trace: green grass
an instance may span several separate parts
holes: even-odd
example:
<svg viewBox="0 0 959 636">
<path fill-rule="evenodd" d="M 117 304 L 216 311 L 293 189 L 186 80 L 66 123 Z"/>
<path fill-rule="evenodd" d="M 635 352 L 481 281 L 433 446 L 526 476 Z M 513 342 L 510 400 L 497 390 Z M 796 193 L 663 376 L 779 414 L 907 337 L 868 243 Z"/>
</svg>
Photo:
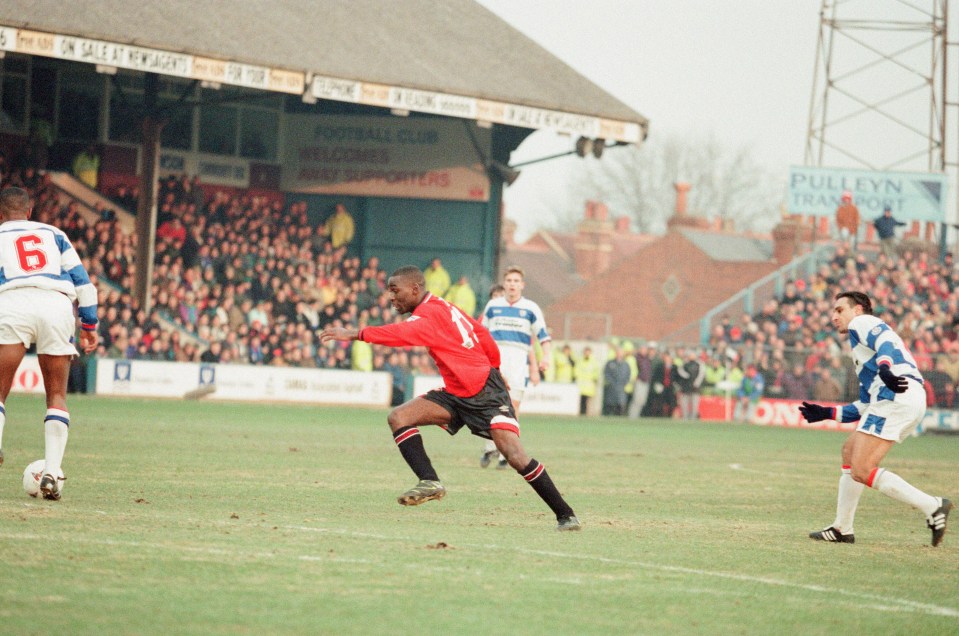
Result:
<svg viewBox="0 0 959 636">
<path fill-rule="evenodd" d="M 68 478 L 62 502 L 30 500 L 20 486 L 22 468 L 42 455 L 42 399 L 13 395 L 7 402 L 6 463 L 0 471 L 0 632 L 14 634 L 66 633 L 325 634 L 667 634 L 934 634 L 959 633 L 959 534 L 954 529 L 940 548 L 932 549 L 922 515 L 873 491 L 864 492 L 853 546 L 812 542 L 805 535 L 833 521 L 842 434 L 675 421 L 525 417 L 522 437 L 531 455 L 543 461 L 584 524 L 582 533 L 557 533 L 549 510 L 515 472 L 478 468 L 482 441 L 464 433 L 452 438 L 436 428 L 423 430 L 427 448 L 450 494 L 442 501 L 411 508 L 397 506 L 395 497 L 415 482 L 387 432 L 385 411 L 71 397 L 73 425 L 64 466 Z M 927 492 L 959 498 L 959 437 L 926 436 L 896 447 L 884 464 Z"/>
</svg>

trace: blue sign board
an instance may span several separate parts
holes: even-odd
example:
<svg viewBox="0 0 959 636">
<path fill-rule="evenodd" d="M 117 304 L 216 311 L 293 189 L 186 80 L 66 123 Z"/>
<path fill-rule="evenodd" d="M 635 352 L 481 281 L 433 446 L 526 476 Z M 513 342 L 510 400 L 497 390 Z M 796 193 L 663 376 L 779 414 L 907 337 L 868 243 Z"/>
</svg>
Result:
<svg viewBox="0 0 959 636">
<path fill-rule="evenodd" d="M 944 221 L 947 201 L 947 175 L 939 173 L 887 172 L 832 168 L 791 166 L 789 175 L 788 208 L 790 213 L 817 216 L 833 216 L 840 203 L 843 192 L 847 191 L 851 193 L 863 219 L 872 219 L 882 215 L 885 206 L 889 206 L 895 218 L 901 221 Z"/>
</svg>

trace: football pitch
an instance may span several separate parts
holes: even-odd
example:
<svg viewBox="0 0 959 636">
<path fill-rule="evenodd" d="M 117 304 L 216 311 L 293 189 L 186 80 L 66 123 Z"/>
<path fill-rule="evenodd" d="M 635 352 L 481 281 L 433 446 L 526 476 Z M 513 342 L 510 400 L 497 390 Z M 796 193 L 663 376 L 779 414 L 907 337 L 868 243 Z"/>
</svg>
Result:
<svg viewBox="0 0 959 636">
<path fill-rule="evenodd" d="M 14 395 L 8 400 L 0 489 L 0 632 L 90 634 L 494 634 L 959 634 L 959 514 L 941 546 L 933 550 L 922 514 L 867 488 L 856 517 L 856 545 L 814 543 L 806 535 L 833 521 L 842 433 L 675 421 L 526 416 L 522 436 L 530 455 L 542 461 L 584 525 L 581 533 L 558 533 L 548 509 L 515 471 L 478 467 L 482 441 L 463 432 L 453 438 L 434 426 L 422 430 L 427 449 L 449 493 L 444 500 L 406 509 L 395 498 L 416 481 L 391 440 L 383 410 L 70 397 L 71 433 L 64 465 L 67 478 L 62 502 L 29 499 L 21 489 L 22 468 L 43 455 L 42 397 Z M 959 499 L 959 437 L 928 435 L 896 447 L 884 464 L 929 493 Z"/>
</svg>

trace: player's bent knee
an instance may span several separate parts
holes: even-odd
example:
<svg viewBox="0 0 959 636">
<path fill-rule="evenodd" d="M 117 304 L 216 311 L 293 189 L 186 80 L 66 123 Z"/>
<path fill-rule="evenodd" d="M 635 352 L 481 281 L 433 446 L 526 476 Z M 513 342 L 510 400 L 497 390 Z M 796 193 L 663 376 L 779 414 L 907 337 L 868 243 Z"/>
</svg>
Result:
<svg viewBox="0 0 959 636">
<path fill-rule="evenodd" d="M 872 473 L 875 468 L 875 466 L 862 467 L 853 465 L 851 471 L 851 475 L 855 481 L 868 485 L 869 480 Z"/>
<path fill-rule="evenodd" d="M 395 431 L 407 424 L 403 423 L 408 419 L 404 417 L 402 411 L 402 407 L 397 407 L 390 411 L 387 417 L 387 422 L 391 429 Z"/>
</svg>

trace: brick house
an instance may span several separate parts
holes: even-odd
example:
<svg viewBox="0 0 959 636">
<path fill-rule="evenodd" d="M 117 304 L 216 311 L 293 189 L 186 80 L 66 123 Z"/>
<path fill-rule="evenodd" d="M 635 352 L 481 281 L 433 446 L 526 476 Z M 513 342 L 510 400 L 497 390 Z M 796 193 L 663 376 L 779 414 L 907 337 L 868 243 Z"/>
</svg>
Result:
<svg viewBox="0 0 959 636">
<path fill-rule="evenodd" d="M 660 339 L 697 321 L 713 307 L 792 259 L 797 247 L 795 228 L 788 223 L 779 224 L 772 236 L 737 233 L 716 228 L 705 219 L 686 215 L 684 190 L 679 192 L 676 212 L 663 236 L 640 235 L 631 231 L 627 218 L 609 220 L 606 205 L 589 201 L 575 233 L 567 234 L 541 230 L 520 245 L 512 240 L 513 225 L 505 223 L 500 268 L 514 263 L 524 268 L 527 280 L 526 295 L 540 304 L 556 339 L 603 339 L 609 335 L 648 340 Z"/>
</svg>

